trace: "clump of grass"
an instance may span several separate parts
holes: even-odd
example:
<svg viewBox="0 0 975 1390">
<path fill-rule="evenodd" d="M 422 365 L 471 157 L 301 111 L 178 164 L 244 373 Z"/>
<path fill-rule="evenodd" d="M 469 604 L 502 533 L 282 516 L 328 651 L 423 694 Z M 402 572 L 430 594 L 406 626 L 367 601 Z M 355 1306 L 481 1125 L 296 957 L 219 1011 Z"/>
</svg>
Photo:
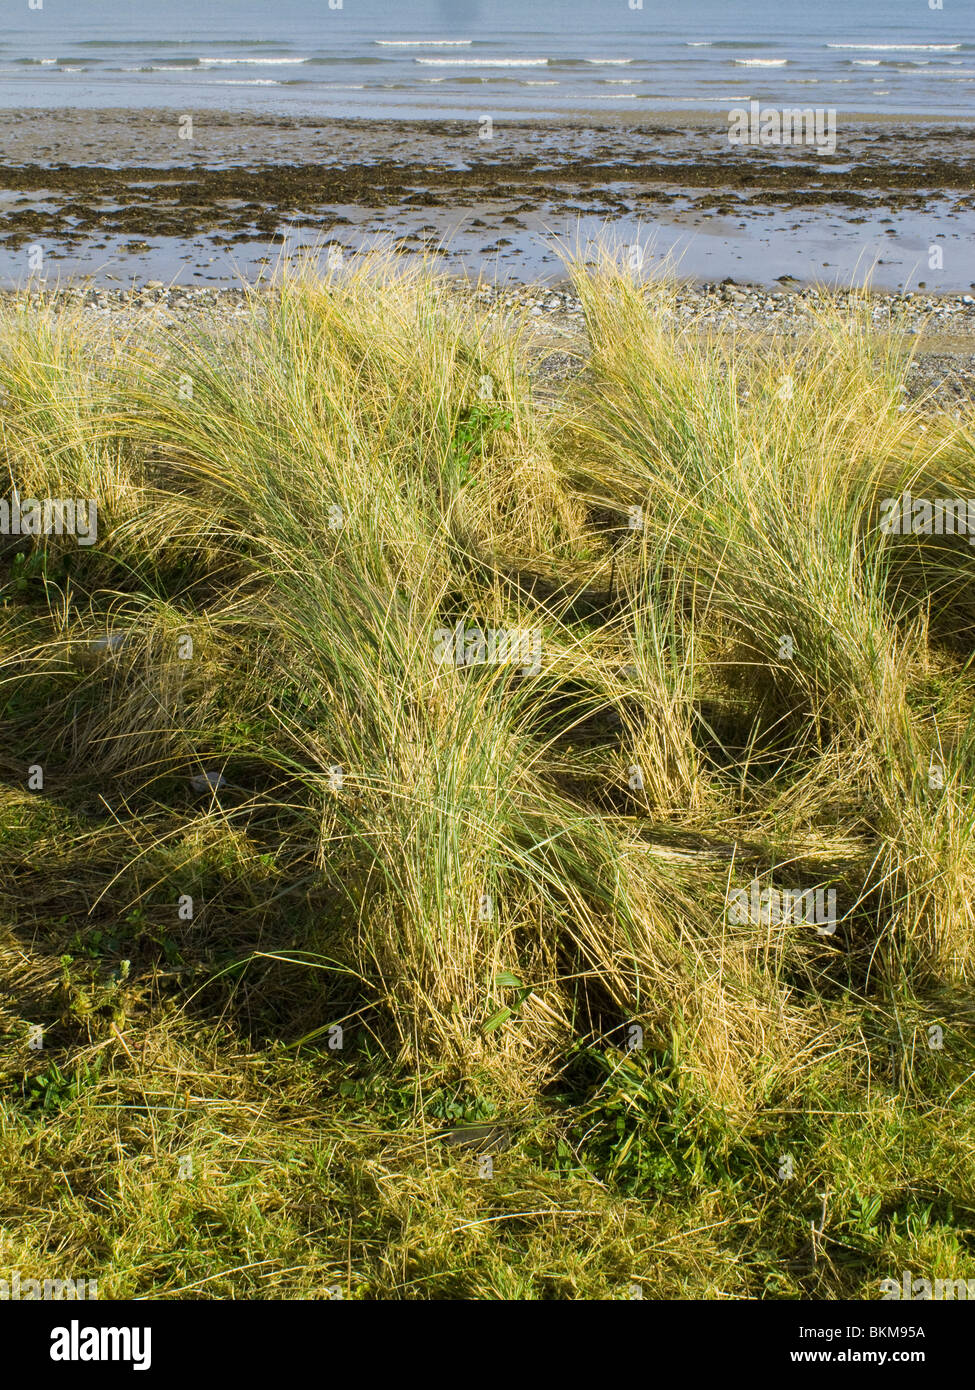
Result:
<svg viewBox="0 0 975 1390">
<path fill-rule="evenodd" d="M 885 967 L 898 975 L 906 959 L 955 974 L 968 971 L 973 943 L 973 920 L 962 906 L 972 874 L 968 830 L 930 835 L 931 822 L 950 817 L 945 804 L 935 818 L 924 777 L 936 729 L 916 712 L 912 694 L 929 665 L 926 606 L 893 601 L 893 548 L 877 523 L 881 499 L 910 487 L 924 443 L 918 415 L 899 411 L 906 353 L 897 342 L 875 343 L 863 304 L 825 310 L 807 342 L 762 353 L 745 337 L 726 343 L 674 329 L 667 289 L 637 284 L 606 257 L 595 269 L 576 266 L 575 277 L 593 344 L 591 378 L 580 407 L 582 433 L 603 453 L 597 495 L 606 507 L 639 506 L 641 538 L 629 561 L 639 593 L 668 597 L 686 617 L 680 644 L 661 632 L 647 702 L 654 710 L 683 709 L 683 727 L 694 717 L 687 654 L 726 644 L 724 680 L 745 692 L 745 716 L 761 717 L 777 731 L 780 763 L 795 769 L 825 754 L 825 774 L 849 788 L 882 849 L 870 888 L 877 890 L 874 934 L 885 943 Z M 657 766 L 679 761 L 685 741 L 679 720 Z M 961 747 L 957 781 L 967 784 L 966 755 Z M 645 605 L 628 610 L 646 629 Z"/>
<path fill-rule="evenodd" d="M 0 323 L 0 448 L 22 495 L 96 497 L 100 543 L 76 564 L 69 539 L 33 538 L 0 566 L 0 689 L 8 735 L 1 763 L 3 935 L 2 1260 L 42 1277 L 47 1251 L 100 1278 L 102 1296 L 588 1297 L 871 1296 L 896 1261 L 959 1272 L 971 1233 L 972 764 L 963 553 L 880 531 L 879 500 L 910 486 L 969 488 L 965 425 L 930 428 L 903 400 L 904 345 L 875 340 L 862 308 L 828 310 L 796 347 L 675 329 L 668 286 L 638 284 L 608 257 L 572 270 L 586 314 L 588 372 L 556 405 L 535 398 L 522 322 L 489 315 L 437 275 L 377 256 L 326 279 L 285 275 L 229 335 L 214 323 L 142 341 L 100 338 L 78 317 L 46 303 Z M 790 921 L 734 919 L 728 893 L 754 882 L 837 889 L 836 935 Z M 485 632 L 530 634 L 521 660 L 481 661 Z"/>
</svg>

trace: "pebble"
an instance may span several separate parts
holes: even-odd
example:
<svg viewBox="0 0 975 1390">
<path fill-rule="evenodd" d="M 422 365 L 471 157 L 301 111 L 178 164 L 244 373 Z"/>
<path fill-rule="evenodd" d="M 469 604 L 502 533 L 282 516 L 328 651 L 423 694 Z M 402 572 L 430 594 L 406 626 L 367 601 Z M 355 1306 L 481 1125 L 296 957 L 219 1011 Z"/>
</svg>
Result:
<svg viewBox="0 0 975 1390">
<path fill-rule="evenodd" d="M 230 785 L 223 775 L 218 772 L 209 770 L 190 777 L 190 785 L 194 791 L 200 792 L 222 790 Z"/>
<path fill-rule="evenodd" d="M 122 289 L 80 284 L 52 291 L 0 292 L 0 300 L 21 311 L 34 298 L 77 306 L 96 323 L 118 323 L 121 328 L 146 318 L 170 330 L 205 319 L 230 326 L 246 321 L 251 294 L 259 303 L 266 290 L 249 291 L 242 286 L 225 287 L 171 286 L 154 280 Z M 737 326 L 794 339 L 809 329 L 818 308 L 832 296 L 786 275 L 774 287 L 742 284 L 727 279 L 720 283 L 683 281 L 674 288 L 673 315 L 677 326 L 693 321 L 703 329 L 733 330 Z M 926 326 L 971 341 L 971 351 L 942 354 L 930 358 L 943 399 L 956 406 L 965 393 L 975 396 L 975 296 L 969 293 L 935 294 L 925 291 L 904 292 L 873 290 L 864 299 L 871 322 L 879 330 L 897 327 L 914 336 Z M 526 312 L 534 327 L 579 341 L 585 319 L 580 301 L 567 285 L 471 285 L 458 281 L 461 291 L 471 295 L 491 315 L 510 310 Z M 849 303 L 855 292 L 841 290 L 833 296 L 841 307 Z M 925 352 L 911 371 L 924 376 Z"/>
</svg>

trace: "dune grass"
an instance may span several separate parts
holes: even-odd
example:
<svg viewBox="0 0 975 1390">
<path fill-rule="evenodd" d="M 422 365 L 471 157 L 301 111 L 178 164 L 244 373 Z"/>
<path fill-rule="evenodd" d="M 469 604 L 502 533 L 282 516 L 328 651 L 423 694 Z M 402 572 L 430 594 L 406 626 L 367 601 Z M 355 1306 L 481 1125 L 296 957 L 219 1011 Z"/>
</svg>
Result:
<svg viewBox="0 0 975 1390">
<path fill-rule="evenodd" d="M 972 553 L 964 537 L 886 534 L 878 519 L 885 497 L 975 495 L 972 413 L 952 423 L 905 399 L 906 344 L 871 334 L 864 306 L 827 306 L 809 337 L 794 344 L 676 327 L 668 283 L 638 284 L 608 255 L 568 265 L 586 314 L 579 375 L 556 398 L 535 388 L 523 320 L 487 312 L 432 273 L 379 257 L 322 281 L 300 273 L 253 297 L 244 323 L 111 339 L 51 302 L 7 307 L 0 318 L 0 437 L 7 496 L 95 499 L 98 544 L 58 535 L 5 537 L 0 573 L 2 935 L 0 939 L 0 1264 L 29 1277 L 92 1276 L 104 1297 L 611 1298 L 876 1297 L 883 1277 L 975 1275 L 973 896 Z M 775 910 L 782 889 L 836 903 L 826 930 Z"/>
</svg>

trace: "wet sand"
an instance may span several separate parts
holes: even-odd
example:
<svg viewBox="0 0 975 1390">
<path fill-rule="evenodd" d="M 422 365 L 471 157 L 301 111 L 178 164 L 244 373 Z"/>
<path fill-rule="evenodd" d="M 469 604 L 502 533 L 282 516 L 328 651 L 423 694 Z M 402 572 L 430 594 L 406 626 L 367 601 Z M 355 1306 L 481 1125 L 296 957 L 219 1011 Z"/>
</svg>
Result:
<svg viewBox="0 0 975 1390">
<path fill-rule="evenodd" d="M 584 220 L 623 227 L 644 223 L 719 232 L 747 244 L 753 226 L 767 223 L 782 239 L 782 256 L 757 256 L 771 280 L 784 266 L 803 279 L 815 278 L 818 266 L 790 264 L 801 244 L 847 240 L 851 249 L 884 235 L 905 237 L 916 254 L 944 235 L 956 240 L 938 288 L 967 288 L 975 279 L 975 147 L 971 125 L 837 115 L 837 149 L 833 155 L 813 147 L 742 147 L 729 144 L 727 113 L 600 118 L 588 114 L 542 123 L 495 121 L 488 140 L 478 122 L 340 121 L 204 112 L 194 115 L 190 140 L 178 111 L 66 111 L 0 112 L 3 165 L 0 169 L 0 277 L 19 283 L 23 248 L 40 243 L 54 260 L 82 257 L 69 274 L 111 259 L 116 274 L 128 256 L 137 275 L 142 257 L 163 247 L 197 268 L 238 247 L 248 265 L 292 235 L 297 241 L 385 234 L 404 252 L 435 248 L 463 223 L 466 249 L 484 258 L 517 259 L 528 236 Z M 526 262 L 525 280 L 537 274 L 538 265 Z"/>
</svg>

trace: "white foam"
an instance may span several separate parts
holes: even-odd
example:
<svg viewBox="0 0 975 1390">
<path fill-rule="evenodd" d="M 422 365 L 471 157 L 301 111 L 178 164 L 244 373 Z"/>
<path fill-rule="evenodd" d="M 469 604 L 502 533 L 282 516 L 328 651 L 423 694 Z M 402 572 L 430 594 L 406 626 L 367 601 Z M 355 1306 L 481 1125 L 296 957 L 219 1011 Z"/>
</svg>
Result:
<svg viewBox="0 0 975 1390">
<path fill-rule="evenodd" d="M 379 46 L 411 47 L 422 46 L 470 46 L 474 40 L 468 39 L 444 39 L 412 40 L 376 40 L 372 42 Z"/>
<path fill-rule="evenodd" d="M 734 65 L 762 67 L 778 67 L 785 66 L 789 60 L 784 58 L 778 59 L 765 59 L 752 58 L 748 59 L 734 59 Z"/>
<path fill-rule="evenodd" d="M 253 57 L 217 57 L 211 58 L 205 57 L 198 60 L 200 67 L 235 65 L 241 64 L 252 65 L 298 65 L 306 63 L 311 60 L 303 57 L 298 58 L 290 57 L 259 58 Z"/>
<path fill-rule="evenodd" d="M 448 59 L 419 57 L 414 59 L 415 63 L 423 65 L 476 67 L 509 67 L 546 66 L 550 60 L 546 58 L 503 59 Z"/>
<path fill-rule="evenodd" d="M 281 85 L 280 82 L 270 79 L 213 79 L 206 85 L 258 85 L 262 86 L 273 85 Z"/>
<path fill-rule="evenodd" d="M 825 46 L 830 49 L 877 51 L 954 51 L 962 47 L 961 43 L 949 44 L 848 44 L 832 43 Z"/>
<path fill-rule="evenodd" d="M 595 65 L 628 65 L 634 60 L 630 58 L 616 59 L 601 59 L 587 58 L 585 62 Z"/>
<path fill-rule="evenodd" d="M 857 66 L 872 67 L 876 67 L 881 65 L 881 60 L 869 60 L 859 59 L 857 60 L 852 60 L 853 64 Z"/>
</svg>

